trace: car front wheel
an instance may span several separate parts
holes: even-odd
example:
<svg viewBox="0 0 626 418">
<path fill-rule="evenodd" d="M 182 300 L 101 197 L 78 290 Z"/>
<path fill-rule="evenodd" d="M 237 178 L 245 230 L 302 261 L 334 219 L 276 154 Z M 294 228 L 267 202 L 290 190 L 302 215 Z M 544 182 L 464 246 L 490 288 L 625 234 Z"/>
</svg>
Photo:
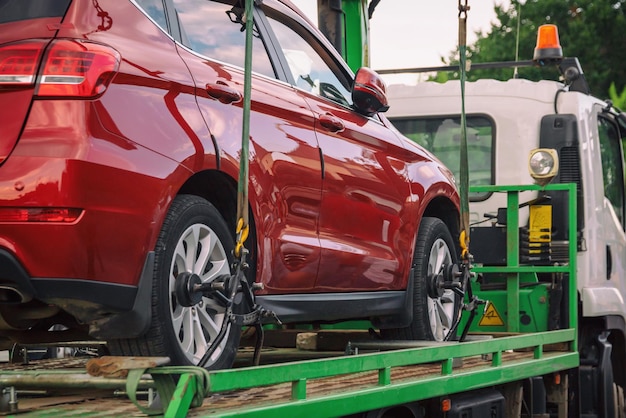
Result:
<svg viewBox="0 0 626 418">
<path fill-rule="evenodd" d="M 413 318 L 408 327 L 393 329 L 381 330 L 383 337 L 389 339 L 443 341 L 452 337 L 454 323 L 459 314 L 461 307 L 461 297 L 448 288 L 441 287 L 442 279 L 437 275 L 458 262 L 458 256 L 456 252 L 452 237 L 446 224 L 438 218 L 424 217 L 419 228 L 413 259 Z"/>
</svg>

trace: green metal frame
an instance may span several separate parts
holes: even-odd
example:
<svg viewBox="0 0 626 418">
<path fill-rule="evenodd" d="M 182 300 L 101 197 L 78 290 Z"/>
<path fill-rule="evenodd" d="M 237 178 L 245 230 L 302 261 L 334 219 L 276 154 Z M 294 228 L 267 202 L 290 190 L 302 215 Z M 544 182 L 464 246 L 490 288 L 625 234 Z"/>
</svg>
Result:
<svg viewBox="0 0 626 418">
<path fill-rule="evenodd" d="M 355 74 L 360 67 L 369 66 L 369 27 L 368 0 L 341 0 L 337 1 L 323 0 L 318 0 L 318 25 L 323 34 L 327 37 Z"/>
<path fill-rule="evenodd" d="M 131 370 L 126 385 L 130 398 L 144 412 L 162 414 L 166 417 L 185 417 L 194 407 L 193 416 L 273 418 L 279 416 L 299 416 L 334 417 L 383 408 L 507 383 L 579 367 L 577 331 L 576 242 L 570 239 L 568 266 L 532 266 L 519 264 L 518 221 L 519 193 L 523 191 L 564 190 L 568 192 L 570 237 L 576 237 L 576 188 L 574 184 L 543 186 L 475 186 L 470 190 L 481 192 L 507 193 L 508 216 L 507 221 L 507 265 L 496 267 L 475 266 L 473 272 L 506 273 L 508 315 L 506 324 L 511 335 L 467 341 L 461 343 L 449 342 L 399 350 L 217 371 L 210 371 L 197 367 L 177 367 L 163 366 L 154 368 Z M 520 275 L 539 271 L 569 273 L 569 327 L 561 330 L 529 333 L 518 333 L 520 297 Z M 268 391 L 277 384 L 289 384 L 291 388 L 289 399 L 262 404 L 246 404 L 245 400 L 232 409 L 222 410 L 207 405 L 207 395 L 261 387 Z M 372 383 L 315 394 L 307 393 L 308 383 L 321 378 L 347 376 L 351 379 L 361 377 L 364 373 L 372 373 Z M 137 404 L 135 397 L 136 389 L 147 385 L 156 387 L 163 401 L 163 412 L 149 410 Z M 0 387 L 19 386 L 28 377 L 38 380 L 48 378 L 45 371 L 3 372 L 0 376 Z M 427 372 L 418 377 L 402 378 L 400 373 L 393 375 L 394 368 L 428 365 Z M 481 361 L 479 365 L 466 368 L 453 368 L 456 359 L 473 358 L 477 356 L 490 357 L 492 361 Z M 109 379 L 100 382 L 94 378 L 80 384 L 107 387 L 120 382 Z M 61 412 L 56 406 L 42 414 L 36 412 L 27 416 L 51 416 L 45 414 Z M 526 351 L 526 355 L 511 357 L 507 354 L 512 350 Z M 68 376 L 59 375 L 60 379 L 71 386 Z M 76 405 L 76 415 L 80 415 L 80 406 Z"/>
<path fill-rule="evenodd" d="M 369 44 L 369 22 L 367 6 L 367 0 L 343 0 L 342 4 L 345 18 L 345 45 L 344 58 L 351 69 L 355 72 L 363 66 L 369 66 L 369 55 L 370 51 Z"/>
<path fill-rule="evenodd" d="M 507 193 L 507 266 L 477 266 L 471 269 L 476 273 L 502 273 L 506 275 L 507 310 L 508 312 L 506 325 L 509 332 L 519 332 L 520 290 L 520 275 L 524 273 L 568 273 L 571 282 L 569 288 L 569 328 L 576 329 L 578 324 L 577 307 L 576 265 L 577 251 L 575 238 L 577 225 L 576 184 L 554 184 L 541 187 L 536 185 L 518 186 L 474 186 L 469 189 L 473 192 Z M 568 224 L 570 240 L 568 250 L 568 264 L 559 266 L 545 266 L 521 265 L 519 261 L 519 194 L 524 191 L 559 191 L 559 190 L 568 192 Z M 578 339 L 574 339 L 572 349 L 577 350 Z"/>
<path fill-rule="evenodd" d="M 457 344 L 402 350 L 384 353 L 365 354 L 355 356 L 214 372 L 210 372 L 210 388 L 215 392 L 257 387 L 260 381 L 264 385 L 292 382 L 292 398 L 289 402 L 247 409 L 244 405 L 239 409 L 206 416 L 235 417 L 257 417 L 300 416 L 333 417 L 376 409 L 485 387 L 577 367 L 579 359 L 577 352 L 544 352 L 544 346 L 573 340 L 576 333 L 573 329 L 499 338 L 487 341 L 476 341 Z M 319 378 L 349 374 L 359 374 L 368 371 L 376 371 L 379 377 L 377 386 L 357 390 L 338 392 L 329 395 L 312 398 L 306 395 L 306 381 Z M 441 362 L 440 372 L 420 379 L 391 380 L 392 367 Z M 456 372 L 452 366 L 454 359 L 492 353 L 492 362 L 487 366 L 469 371 Z M 533 359 L 508 363 L 502 361 L 503 351 L 525 348 L 533 349 Z"/>
</svg>

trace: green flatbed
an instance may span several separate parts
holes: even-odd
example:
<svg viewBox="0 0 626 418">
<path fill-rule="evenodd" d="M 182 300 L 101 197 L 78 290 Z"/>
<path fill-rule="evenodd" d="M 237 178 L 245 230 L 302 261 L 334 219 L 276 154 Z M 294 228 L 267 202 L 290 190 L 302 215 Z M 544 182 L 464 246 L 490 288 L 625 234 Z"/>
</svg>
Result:
<svg viewBox="0 0 626 418">
<path fill-rule="evenodd" d="M 337 417 L 440 398 L 483 388 L 505 387 L 510 383 L 518 384 L 528 378 L 555 374 L 554 381 L 559 382 L 566 372 L 579 366 L 576 302 L 568 305 L 569 327 L 558 330 L 522 333 L 518 328 L 520 303 L 520 277 L 531 272 L 532 266 L 520 266 L 518 262 L 517 219 L 517 215 L 509 218 L 507 260 L 515 260 L 502 267 L 478 266 L 473 271 L 493 272 L 499 269 L 504 275 L 504 324 L 507 332 L 473 333 L 463 342 L 388 342 L 377 340 L 350 342 L 344 352 L 314 352 L 301 350 L 264 348 L 261 354 L 262 365 L 243 367 L 251 357 L 249 349 L 240 350 L 240 360 L 234 369 L 209 372 L 199 367 L 178 367 L 163 365 L 164 359 L 126 358 L 66 358 L 20 364 L 0 363 L 0 387 L 4 388 L 3 409 L 14 409 L 4 415 L 24 417 L 69 417 L 144 416 L 148 413 L 173 417 Z M 567 275 L 569 282 L 567 300 L 576 301 L 575 248 L 570 244 L 570 264 L 539 267 L 541 271 Z M 537 190 L 536 186 L 517 187 L 489 186 L 481 188 L 508 194 L 509 213 L 519 206 L 518 192 L 522 190 Z M 568 191 L 572 211 L 570 230 L 575 231 L 575 185 L 554 185 L 547 188 Z M 154 409 L 148 409 L 146 398 L 158 393 L 162 405 Z M 560 390 L 567 392 L 566 380 Z"/>
</svg>

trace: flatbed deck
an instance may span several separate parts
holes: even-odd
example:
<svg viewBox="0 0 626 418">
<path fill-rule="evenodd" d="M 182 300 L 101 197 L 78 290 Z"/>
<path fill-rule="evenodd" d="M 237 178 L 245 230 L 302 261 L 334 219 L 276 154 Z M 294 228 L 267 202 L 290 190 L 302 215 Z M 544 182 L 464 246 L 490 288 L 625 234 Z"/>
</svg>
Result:
<svg viewBox="0 0 626 418">
<path fill-rule="evenodd" d="M 348 355 L 338 352 L 305 352 L 293 349 L 264 349 L 261 358 L 272 363 L 207 373 L 206 391 L 201 406 L 191 408 L 173 399 L 164 416 L 213 417 L 340 416 L 403 402 L 410 402 L 522 379 L 542 373 L 546 374 L 577 367 L 578 353 L 570 350 L 563 342 L 572 338 L 574 330 L 561 330 L 529 335 L 517 335 L 460 343 L 429 344 L 428 346 Z M 126 379 L 90 375 L 87 370 L 89 357 L 70 358 L 35 361 L 25 364 L 0 363 L 0 385 L 4 387 L 15 385 L 18 395 L 17 411 L 2 415 L 25 417 L 79 416 L 84 417 L 147 416 L 126 394 Z M 137 393 L 153 384 L 154 370 L 168 374 L 168 365 L 146 370 Z M 180 397 L 195 390 L 187 387 L 182 389 L 179 382 Z M 185 372 L 172 368 L 172 377 L 184 376 Z M 242 365 L 251 352 L 243 351 Z M 139 404 L 147 407 L 146 400 L 139 400 Z"/>
</svg>

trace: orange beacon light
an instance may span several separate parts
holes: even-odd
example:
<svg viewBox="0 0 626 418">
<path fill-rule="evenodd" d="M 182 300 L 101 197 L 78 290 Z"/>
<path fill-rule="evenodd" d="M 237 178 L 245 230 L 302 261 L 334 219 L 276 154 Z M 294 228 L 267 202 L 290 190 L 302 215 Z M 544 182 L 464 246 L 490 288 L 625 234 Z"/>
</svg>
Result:
<svg viewBox="0 0 626 418">
<path fill-rule="evenodd" d="M 559 39 L 557 26 L 552 24 L 546 24 L 538 27 L 537 43 L 534 52 L 533 60 L 536 64 L 545 65 L 554 64 L 560 62 L 563 58 L 563 54 Z"/>
</svg>

